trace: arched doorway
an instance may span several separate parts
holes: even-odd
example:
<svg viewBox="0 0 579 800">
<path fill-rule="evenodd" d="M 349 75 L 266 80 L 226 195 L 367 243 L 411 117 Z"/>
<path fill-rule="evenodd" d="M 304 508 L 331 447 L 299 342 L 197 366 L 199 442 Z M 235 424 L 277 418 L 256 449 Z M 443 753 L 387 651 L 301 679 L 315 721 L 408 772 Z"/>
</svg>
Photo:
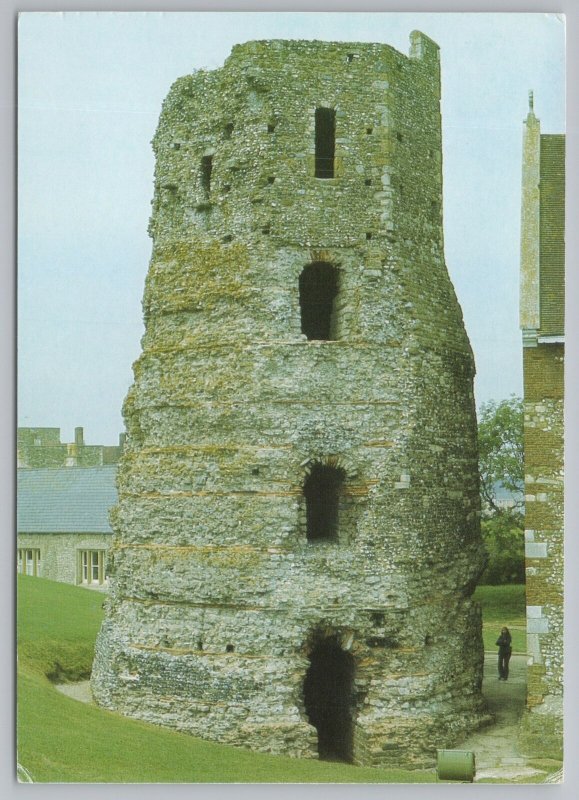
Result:
<svg viewBox="0 0 579 800">
<path fill-rule="evenodd" d="M 304 703 L 309 722 L 315 727 L 318 733 L 318 752 L 321 759 L 353 762 L 353 723 L 352 718 L 353 696 L 354 662 L 353 656 L 341 648 L 334 636 L 323 640 L 315 645 L 310 655 L 310 663 L 304 682 Z"/>
</svg>

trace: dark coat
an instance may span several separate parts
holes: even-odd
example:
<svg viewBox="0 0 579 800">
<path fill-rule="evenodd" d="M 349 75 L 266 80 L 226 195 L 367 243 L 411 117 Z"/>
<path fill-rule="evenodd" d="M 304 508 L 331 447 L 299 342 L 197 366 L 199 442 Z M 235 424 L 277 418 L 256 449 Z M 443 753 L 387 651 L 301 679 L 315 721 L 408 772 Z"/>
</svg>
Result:
<svg viewBox="0 0 579 800">
<path fill-rule="evenodd" d="M 511 653 L 511 644 L 512 638 L 509 632 L 508 634 L 501 634 L 497 640 L 496 644 L 499 648 L 499 654 L 503 655 L 507 655 Z"/>
</svg>

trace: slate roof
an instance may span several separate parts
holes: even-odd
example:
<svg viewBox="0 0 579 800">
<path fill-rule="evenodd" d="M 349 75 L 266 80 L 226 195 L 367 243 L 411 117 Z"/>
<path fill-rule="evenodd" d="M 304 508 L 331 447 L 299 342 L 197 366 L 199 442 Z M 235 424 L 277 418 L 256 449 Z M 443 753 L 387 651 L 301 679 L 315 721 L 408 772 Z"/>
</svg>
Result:
<svg viewBox="0 0 579 800">
<path fill-rule="evenodd" d="M 82 468 L 78 467 L 31 469 L 18 469 L 17 474 L 17 521 L 18 533 L 112 533 L 108 518 L 109 509 L 117 502 L 117 492 L 115 483 L 117 467 L 113 466 Z"/>
</svg>

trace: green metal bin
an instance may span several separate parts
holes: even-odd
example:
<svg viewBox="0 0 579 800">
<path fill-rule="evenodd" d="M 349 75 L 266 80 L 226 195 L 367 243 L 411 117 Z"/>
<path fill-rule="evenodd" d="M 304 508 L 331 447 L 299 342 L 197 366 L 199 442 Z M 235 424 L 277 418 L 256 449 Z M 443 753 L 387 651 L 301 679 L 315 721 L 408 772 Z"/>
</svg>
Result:
<svg viewBox="0 0 579 800">
<path fill-rule="evenodd" d="M 457 750 L 437 750 L 437 778 L 440 780 L 450 780 L 466 782 L 473 782 L 476 773 L 474 752 Z"/>
</svg>

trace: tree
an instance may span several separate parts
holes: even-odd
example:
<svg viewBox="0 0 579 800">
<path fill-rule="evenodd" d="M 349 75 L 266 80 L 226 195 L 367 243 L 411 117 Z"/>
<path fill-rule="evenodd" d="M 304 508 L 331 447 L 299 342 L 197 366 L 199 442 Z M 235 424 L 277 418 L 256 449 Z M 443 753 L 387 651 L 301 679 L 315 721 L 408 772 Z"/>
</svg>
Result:
<svg viewBox="0 0 579 800">
<path fill-rule="evenodd" d="M 483 510 L 482 529 L 483 538 L 490 560 L 480 581 L 490 584 L 519 583 L 524 582 L 525 571 L 524 558 L 524 492 L 523 407 L 522 399 L 513 396 L 499 402 L 491 401 L 481 405 L 478 431 L 481 502 Z M 512 496 L 510 505 L 501 504 L 498 495 L 502 487 Z"/>
<path fill-rule="evenodd" d="M 479 415 L 478 433 L 481 498 L 484 509 L 491 514 L 505 513 L 505 509 L 498 502 L 497 494 L 501 486 L 513 495 L 514 506 L 510 513 L 522 514 L 524 502 L 523 497 L 524 477 L 523 420 L 523 403 L 521 399 L 512 395 L 509 399 L 484 403 L 481 407 Z"/>
<path fill-rule="evenodd" d="M 481 577 L 480 582 L 486 585 L 499 585 L 513 583 L 525 583 L 525 577 L 524 530 L 522 524 L 522 514 L 501 512 L 497 515 L 485 518 L 481 522 L 481 529 L 483 540 L 488 556 L 487 566 Z"/>
</svg>

